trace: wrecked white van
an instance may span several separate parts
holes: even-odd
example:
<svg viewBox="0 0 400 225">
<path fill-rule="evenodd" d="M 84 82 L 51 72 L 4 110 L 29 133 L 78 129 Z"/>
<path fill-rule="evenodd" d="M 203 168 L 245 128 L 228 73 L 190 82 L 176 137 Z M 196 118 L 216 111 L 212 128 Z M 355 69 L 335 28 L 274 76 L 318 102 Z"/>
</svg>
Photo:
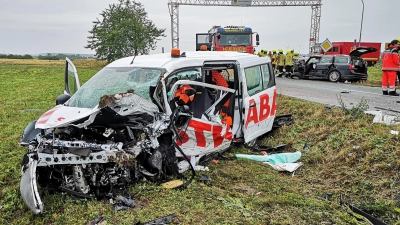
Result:
<svg viewBox="0 0 400 225">
<path fill-rule="evenodd" d="M 169 54 L 157 54 L 123 58 L 109 64 L 81 86 L 76 69 L 72 62 L 66 58 L 64 94 L 58 97 L 55 107 L 46 112 L 36 121 L 31 122 L 24 131 L 20 144 L 27 147 L 27 152 L 23 158 L 20 190 L 25 203 L 35 213 L 41 213 L 44 209 L 40 196 L 40 190 L 46 188 L 68 193 L 86 198 L 97 198 L 110 195 L 115 187 L 127 186 L 144 178 L 148 180 L 163 181 L 170 175 L 176 176 L 195 165 L 204 157 L 214 153 L 226 151 L 234 143 L 252 143 L 258 137 L 268 132 L 272 129 L 276 111 L 276 97 L 275 78 L 269 58 L 236 52 L 181 52 L 176 48 Z M 176 94 L 184 84 L 191 89 L 193 94 L 183 104 L 178 102 L 181 96 Z M 218 74 L 221 79 L 217 82 L 213 74 Z"/>
</svg>

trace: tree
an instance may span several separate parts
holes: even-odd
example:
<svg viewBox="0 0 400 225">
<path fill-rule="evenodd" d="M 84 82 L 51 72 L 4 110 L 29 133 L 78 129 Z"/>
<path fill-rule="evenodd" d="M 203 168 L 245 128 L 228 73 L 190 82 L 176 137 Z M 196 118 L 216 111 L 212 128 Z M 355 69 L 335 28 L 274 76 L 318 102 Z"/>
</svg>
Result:
<svg viewBox="0 0 400 225">
<path fill-rule="evenodd" d="M 105 59 L 110 62 L 123 57 L 142 54 L 148 54 L 150 50 L 154 50 L 159 37 L 165 37 L 165 29 L 158 29 L 152 21 L 147 18 L 147 13 L 144 9 L 141 3 L 137 2 L 134 0 L 119 0 L 119 3 L 109 5 L 109 8 L 104 10 L 100 15 L 104 18 L 101 22 L 97 17 L 97 21 L 93 21 L 93 27 L 88 38 L 88 45 L 84 47 L 96 51 L 95 57 L 99 59 Z"/>
</svg>

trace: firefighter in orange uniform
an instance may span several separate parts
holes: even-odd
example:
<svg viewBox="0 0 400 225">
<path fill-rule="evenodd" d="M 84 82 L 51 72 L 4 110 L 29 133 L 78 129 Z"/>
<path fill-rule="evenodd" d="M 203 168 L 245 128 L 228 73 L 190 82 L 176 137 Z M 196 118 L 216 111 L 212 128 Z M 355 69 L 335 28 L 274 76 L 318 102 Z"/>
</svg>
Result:
<svg viewBox="0 0 400 225">
<path fill-rule="evenodd" d="M 400 71 L 399 59 L 398 50 L 400 46 L 400 42 L 397 40 L 393 40 L 390 44 L 388 48 L 383 52 L 382 57 L 382 72 L 383 70 L 382 79 L 382 87 L 383 95 L 399 96 L 395 88 L 397 75 L 395 73 Z"/>
</svg>

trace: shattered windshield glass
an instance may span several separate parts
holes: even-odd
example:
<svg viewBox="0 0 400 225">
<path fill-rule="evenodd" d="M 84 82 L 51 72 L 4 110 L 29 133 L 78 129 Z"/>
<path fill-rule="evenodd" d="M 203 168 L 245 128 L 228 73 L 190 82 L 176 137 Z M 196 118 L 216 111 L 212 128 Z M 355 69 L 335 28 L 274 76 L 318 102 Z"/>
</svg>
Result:
<svg viewBox="0 0 400 225">
<path fill-rule="evenodd" d="M 128 92 L 127 90 L 133 89 L 135 94 L 137 94 L 151 101 L 149 93 L 149 87 L 156 84 L 160 76 L 164 69 L 156 68 L 123 67 L 106 67 L 101 70 L 89 80 L 73 95 L 67 105 L 73 107 L 88 108 L 92 108 L 96 106 L 103 95 L 109 95 Z"/>
</svg>

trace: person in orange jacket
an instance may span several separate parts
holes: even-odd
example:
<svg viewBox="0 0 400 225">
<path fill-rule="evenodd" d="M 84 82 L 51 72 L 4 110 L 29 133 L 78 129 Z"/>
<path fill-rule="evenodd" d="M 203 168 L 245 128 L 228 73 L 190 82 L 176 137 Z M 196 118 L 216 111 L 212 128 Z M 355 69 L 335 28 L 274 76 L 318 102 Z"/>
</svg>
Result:
<svg viewBox="0 0 400 225">
<path fill-rule="evenodd" d="M 400 42 L 397 40 L 393 40 L 390 44 L 388 48 L 383 52 L 382 57 L 382 89 L 383 95 L 399 96 L 399 92 L 398 94 L 395 89 L 397 74 L 395 73 L 400 71 L 399 59 L 398 50 L 400 46 Z"/>
<path fill-rule="evenodd" d="M 230 102 L 229 98 L 225 103 L 220 111 L 220 114 L 222 118 L 221 120 L 223 124 L 225 124 L 229 126 L 232 126 L 232 119 L 228 114 Z M 219 71 L 215 70 L 212 70 L 212 81 L 216 83 L 216 85 L 228 88 L 229 86 L 226 80 Z"/>
</svg>

